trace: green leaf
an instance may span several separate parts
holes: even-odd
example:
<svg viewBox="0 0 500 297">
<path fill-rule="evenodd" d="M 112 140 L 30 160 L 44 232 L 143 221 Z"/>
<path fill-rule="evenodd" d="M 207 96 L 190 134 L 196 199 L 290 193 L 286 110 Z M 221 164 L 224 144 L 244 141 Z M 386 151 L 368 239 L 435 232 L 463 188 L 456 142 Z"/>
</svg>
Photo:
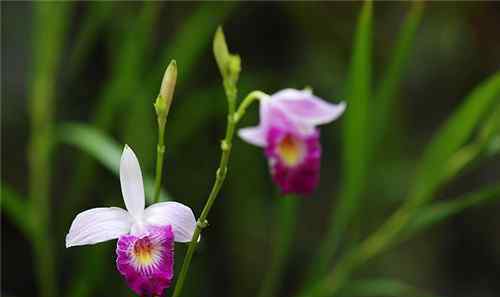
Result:
<svg viewBox="0 0 500 297">
<path fill-rule="evenodd" d="M 204 54 L 206 50 L 211 44 L 211 37 L 219 24 L 223 23 L 228 16 L 238 4 L 237 2 L 227 2 L 225 3 L 202 3 L 199 7 L 184 23 L 172 42 L 166 43 L 169 45 L 163 50 L 162 57 L 158 64 L 158 68 L 154 70 L 149 78 L 159 83 L 164 68 L 171 59 L 175 59 L 179 67 L 179 79 L 187 82 L 190 78 L 191 74 L 196 73 L 195 62 Z"/>
<path fill-rule="evenodd" d="M 289 195 L 285 197 L 277 197 L 279 200 L 276 208 L 274 217 L 276 218 L 275 225 L 277 228 L 276 236 L 272 242 L 273 251 L 271 260 L 268 264 L 262 285 L 261 286 L 258 296 L 261 297 L 267 297 L 276 296 L 276 291 L 280 289 L 279 286 L 281 282 L 290 252 L 296 228 L 297 220 L 297 211 L 301 198 L 294 195 Z"/>
<path fill-rule="evenodd" d="M 232 10 L 237 4 L 230 3 L 219 5 L 214 9 L 214 3 L 204 3 L 185 21 L 181 29 L 176 33 L 174 40 L 167 42 L 160 59 L 153 64 L 147 72 L 146 78 L 142 79 L 137 76 L 144 72 L 145 62 L 147 55 L 143 53 L 146 49 L 144 44 L 149 40 L 144 32 L 149 32 L 155 20 L 151 18 L 151 13 L 160 10 L 156 9 L 151 10 L 151 4 L 143 9 L 141 16 L 133 27 L 138 27 L 128 34 L 123 45 L 117 49 L 113 47 L 120 59 L 116 59 L 111 80 L 100 96 L 100 103 L 94 116 L 94 122 L 101 130 L 106 131 L 113 125 L 115 117 L 130 100 L 138 98 L 148 104 L 140 104 L 135 100 L 132 110 L 142 109 L 140 113 L 133 113 L 134 118 L 129 120 L 131 133 L 130 138 L 137 139 L 137 126 L 143 127 L 149 123 L 154 123 L 153 112 L 149 103 L 155 99 L 161 82 L 163 71 L 171 59 L 175 58 L 179 67 L 179 79 L 185 81 L 189 79 L 189 75 L 194 72 L 195 61 L 202 55 L 210 43 L 210 37 L 217 26 Z M 71 196 L 75 197 L 68 209 L 74 209 L 82 193 L 89 185 L 95 169 L 87 158 L 79 162 L 76 175 L 73 182 Z M 144 121 L 144 109 L 151 110 L 151 120 Z M 145 149 L 140 148 L 139 152 Z M 136 124 L 140 120 L 140 125 Z"/>
<path fill-rule="evenodd" d="M 6 214 L 10 221 L 14 223 L 25 235 L 27 238 L 32 239 L 35 231 L 33 227 L 33 223 L 31 219 L 31 209 L 29 201 L 27 199 L 23 199 L 23 197 L 15 191 L 9 186 L 2 182 L 0 185 L 1 197 L 1 207 L 2 211 Z"/>
<path fill-rule="evenodd" d="M 413 219 L 405 231 L 403 236 L 407 238 L 422 230 L 426 229 L 443 221 L 454 215 L 460 213 L 469 208 L 483 206 L 487 204 L 500 201 L 500 184 L 488 187 L 476 192 L 467 194 L 461 197 L 448 201 L 434 203 L 434 204 L 427 206 L 420 210 L 415 214 Z"/>
<path fill-rule="evenodd" d="M 98 130 L 90 126 L 82 124 L 67 123 L 60 125 L 58 132 L 59 141 L 65 144 L 75 146 L 88 154 L 98 161 L 116 175 L 119 175 L 119 167 L 122 150 L 122 146 Z M 150 203 L 152 200 L 154 188 L 153 187 L 153 180 L 147 175 L 143 173 L 144 179 L 145 194 Z M 163 201 L 172 200 L 163 190 L 160 195 L 160 200 Z"/>
<path fill-rule="evenodd" d="M 382 139 L 390 119 L 394 119 L 391 114 L 399 87 L 404 76 L 403 72 L 408 63 L 410 53 L 412 49 L 417 30 L 420 23 L 423 11 L 424 5 L 423 1 L 416 1 L 412 3 L 411 8 L 406 17 L 398 36 L 396 44 L 390 56 L 392 58 L 387 67 L 384 75 L 375 95 L 374 107 L 377 120 L 374 124 L 374 130 L 372 133 L 378 136 L 373 140 L 378 144 Z"/>
<path fill-rule="evenodd" d="M 478 141 L 481 148 L 485 153 L 488 157 L 492 157 L 500 153 L 500 99 L 496 107 L 491 114 L 486 122 L 481 129 L 478 136 Z"/>
<path fill-rule="evenodd" d="M 438 296 L 416 288 L 398 280 L 386 278 L 376 278 L 374 279 L 356 280 L 347 284 L 345 288 L 341 291 L 340 295 L 352 297 L 374 297 L 378 296 L 391 297 L 436 297 Z"/>
<path fill-rule="evenodd" d="M 111 80 L 105 84 L 105 89 L 101 92 L 97 101 L 99 103 L 93 116 L 93 124 L 99 129 L 104 131 L 108 130 L 115 121 L 115 116 L 121 111 L 123 107 L 128 106 L 133 94 L 137 92 L 138 84 L 142 81 L 140 76 L 143 70 L 144 65 L 144 61 L 148 56 L 147 52 L 149 43 L 151 40 L 154 24 L 159 15 L 158 3 L 147 3 L 144 4 L 137 16 L 130 24 L 130 28 L 117 45 L 113 44 L 112 67 Z M 91 158 L 85 156 L 77 162 L 74 178 L 73 176 L 69 195 L 73 198 L 64 202 L 63 208 L 69 211 L 63 213 L 61 221 L 66 222 L 68 218 L 67 213 L 77 208 L 82 199 L 84 193 L 91 183 L 96 167 Z M 133 122 L 137 127 L 138 118 L 142 118 L 143 110 L 138 110 L 139 105 L 135 99 L 132 105 L 130 115 L 130 122 Z M 141 148 L 138 143 L 135 150 L 141 155 Z M 154 120 L 141 122 L 144 125 Z M 148 160 L 143 160 L 143 164 L 149 164 Z M 151 110 L 150 104 L 144 105 Z M 150 98 L 149 103 L 155 98 Z M 148 100 L 148 98 L 140 98 L 144 100 Z M 155 118 L 151 114 L 151 119 Z"/>
<path fill-rule="evenodd" d="M 359 16 L 352 57 L 346 97 L 347 103 L 347 108 L 342 120 L 343 129 L 342 142 L 342 172 L 343 180 L 337 206 L 331 217 L 329 231 L 320 251 L 320 255 L 317 259 L 310 277 L 315 278 L 318 274 L 324 272 L 331 262 L 336 249 L 348 226 L 355 216 L 360 204 L 360 198 L 365 186 L 365 178 L 367 167 L 369 138 L 368 116 L 370 95 L 371 73 L 372 25 L 373 12 L 371 1 L 366 1 Z"/>
<path fill-rule="evenodd" d="M 462 104 L 435 135 L 425 151 L 417 173 L 412 191 L 410 195 L 411 202 L 415 205 L 419 205 L 432 198 L 432 195 L 437 188 L 448 176 L 446 167 L 450 158 L 465 142 L 469 140 L 474 130 L 481 121 L 485 113 L 492 108 L 492 104 L 497 103 L 500 98 L 500 72 L 494 75 L 473 90 L 471 94 L 467 96 Z"/>
<path fill-rule="evenodd" d="M 89 6 L 88 10 L 89 12 L 84 15 L 84 19 L 81 26 L 82 28 L 77 34 L 76 39 L 76 43 L 71 52 L 68 65 L 69 69 L 69 76 L 73 77 L 77 74 L 84 63 L 85 58 L 88 56 L 93 46 L 97 39 L 100 30 L 113 15 L 115 11 L 115 7 L 113 2 L 89 2 L 88 5 Z"/>
</svg>

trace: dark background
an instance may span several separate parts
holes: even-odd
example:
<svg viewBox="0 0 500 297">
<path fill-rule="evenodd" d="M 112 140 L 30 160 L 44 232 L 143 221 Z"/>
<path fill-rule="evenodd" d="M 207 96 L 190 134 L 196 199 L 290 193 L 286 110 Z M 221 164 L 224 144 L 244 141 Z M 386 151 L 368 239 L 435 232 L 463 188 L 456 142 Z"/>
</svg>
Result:
<svg viewBox="0 0 500 297">
<path fill-rule="evenodd" d="M 407 65 L 388 134 L 363 199 L 363 214 L 360 219 L 362 236 L 373 230 L 399 205 L 405 196 L 421 153 L 435 131 L 474 87 L 500 68 L 500 4 L 490 2 L 468 3 L 428 2 Z M 58 68 L 55 123 L 82 122 L 96 126 L 121 144 L 128 143 L 136 151 L 144 172 L 153 173 L 156 135 L 152 103 L 158 91 L 162 71 L 169 61 L 162 60 L 163 50 L 174 43 L 190 17 L 199 12 L 201 3 L 155 3 L 155 20 L 150 32 L 136 35 L 149 40 L 142 54 L 134 55 L 138 48 L 131 47 L 132 54 L 123 54 L 129 33 L 137 28 L 143 3 L 107 3 L 111 8 L 78 59 L 75 53 L 86 19 L 95 3 L 74 3 Z M 223 25 L 230 49 L 242 56 L 241 96 L 254 89 L 271 93 L 283 88 L 311 86 L 318 96 L 337 102 L 342 100 L 355 27 L 361 4 L 354 2 L 273 3 L 210 3 L 210 13 L 197 25 L 213 33 L 219 23 Z M 209 217 L 210 225 L 194 261 L 185 293 L 195 296 L 252 296 L 256 294 L 269 261 L 274 235 L 273 227 L 278 198 L 270 181 L 265 158 L 260 150 L 235 139 L 229 174 L 224 187 Z M 368 263 L 357 275 L 395 277 L 441 296 L 494 297 L 500 293 L 500 204 L 471 209 L 415 237 Z M 225 129 L 225 101 L 219 75 L 212 56 L 210 35 L 192 35 L 177 52 L 187 55 L 176 57 L 180 73 L 167 128 L 167 143 L 165 187 L 175 199 L 191 206 L 199 214 L 211 185 L 219 156 L 218 143 Z M 74 181 L 83 152 L 73 147 L 59 145 L 55 154 L 51 194 L 52 219 L 59 271 L 58 280 L 63 297 L 72 284 L 82 262 L 92 262 L 94 249 L 106 254 L 108 260 L 97 264 L 87 282 L 92 296 L 126 296 L 129 292 L 114 267 L 114 242 L 65 250 L 64 236 L 74 215 L 86 208 L 109 205 L 122 206 L 118 178 L 96 162 L 87 187 L 75 193 Z M 2 150 L 1 154 L 2 182 L 14 188 L 24 197 L 28 192 L 27 148 L 30 132 L 28 102 L 33 52 L 33 19 L 31 3 L 2 2 Z M 288 296 L 300 287 L 302 278 L 325 233 L 330 211 L 334 208 L 340 176 L 340 120 L 322 129 L 323 156 L 321 184 L 314 195 L 300 201 L 298 225 L 279 296 Z M 30 243 L 9 219 L 2 215 L 2 294 L 6 296 L 38 296 Z M 383 72 L 409 4 L 392 2 L 374 4 L 374 86 Z M 500 160 L 488 160 L 457 178 L 441 191 L 439 197 L 453 197 L 500 179 Z M 117 103 L 105 129 L 95 124 L 95 113 L 111 84 L 121 90 L 113 92 Z M 253 106 L 241 126 L 253 125 L 257 120 L 257 109 Z M 200 55 L 191 60 L 186 52 L 202 43 Z M 186 246 L 177 244 L 177 267 L 181 262 Z M 67 208 L 68 202 L 77 196 L 82 198 L 75 209 Z M 122 69 L 123 82 L 112 82 L 120 73 L 116 69 L 129 63 Z"/>
</svg>

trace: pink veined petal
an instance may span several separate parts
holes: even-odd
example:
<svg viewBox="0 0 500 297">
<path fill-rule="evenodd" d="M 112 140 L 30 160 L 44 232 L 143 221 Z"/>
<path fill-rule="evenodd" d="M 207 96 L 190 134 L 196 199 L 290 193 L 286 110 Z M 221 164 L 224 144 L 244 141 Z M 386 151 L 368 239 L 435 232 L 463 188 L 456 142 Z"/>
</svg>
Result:
<svg viewBox="0 0 500 297">
<path fill-rule="evenodd" d="M 145 205 L 144 190 L 142 175 L 138 159 L 132 150 L 128 145 L 125 145 L 121 158 L 120 165 L 120 179 L 123 198 L 127 209 L 133 216 L 137 218 L 141 216 L 144 210 Z"/>
<path fill-rule="evenodd" d="M 144 236 L 124 235 L 118 239 L 116 251 L 117 257 L 116 262 L 117 268 L 120 273 L 125 279 L 128 285 L 134 292 L 140 296 L 162 296 L 164 290 L 169 287 L 173 278 L 174 250 L 174 235 L 172 231 L 172 227 L 168 225 L 160 227 L 149 227 L 147 232 Z"/>
<path fill-rule="evenodd" d="M 334 104 L 327 102 L 320 98 L 315 96 L 309 91 L 303 91 L 292 89 L 286 89 L 271 95 L 272 104 L 280 109 L 297 123 L 304 126 L 315 126 L 328 123 L 338 118 L 344 111 L 346 107 L 345 103 Z"/>
<path fill-rule="evenodd" d="M 171 225 L 175 236 L 175 241 L 180 242 L 190 242 L 193 236 L 194 231 L 196 227 L 196 219 L 191 209 L 187 206 L 177 202 L 168 201 L 170 202 L 163 202 L 154 204 L 145 209 L 144 216 L 145 224 L 158 226 Z"/>
<path fill-rule="evenodd" d="M 66 237 L 66 247 L 94 244 L 110 240 L 115 239 L 129 232 L 132 223 L 132 219 L 129 213 L 123 209 L 115 207 L 108 208 L 95 208 L 79 213 L 73 221 L 69 231 Z"/>
<path fill-rule="evenodd" d="M 258 127 L 251 127 L 239 129 L 238 134 L 243 140 L 249 143 L 260 147 L 264 147 L 266 145 L 266 141 L 264 133 L 263 133 L 261 128 L 257 126 Z"/>
</svg>

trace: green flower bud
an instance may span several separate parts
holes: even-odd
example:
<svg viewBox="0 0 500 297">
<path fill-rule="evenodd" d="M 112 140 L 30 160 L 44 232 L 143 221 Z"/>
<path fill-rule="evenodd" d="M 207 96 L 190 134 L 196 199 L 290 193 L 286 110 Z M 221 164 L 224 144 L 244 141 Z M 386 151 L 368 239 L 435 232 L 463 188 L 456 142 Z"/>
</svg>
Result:
<svg viewBox="0 0 500 297">
<path fill-rule="evenodd" d="M 157 115 L 159 123 L 165 123 L 173 97 L 174 92 L 176 83 L 177 75 L 177 68 L 176 61 L 172 60 L 168 66 L 165 72 L 162 82 L 159 94 L 154 105 Z"/>
<path fill-rule="evenodd" d="M 234 84 L 238 81 L 239 75 L 241 68 L 241 61 L 239 56 L 230 53 L 228 49 L 223 31 L 221 27 L 219 27 L 216 32 L 214 37 L 213 46 L 214 55 L 219 69 L 224 80 Z"/>
</svg>

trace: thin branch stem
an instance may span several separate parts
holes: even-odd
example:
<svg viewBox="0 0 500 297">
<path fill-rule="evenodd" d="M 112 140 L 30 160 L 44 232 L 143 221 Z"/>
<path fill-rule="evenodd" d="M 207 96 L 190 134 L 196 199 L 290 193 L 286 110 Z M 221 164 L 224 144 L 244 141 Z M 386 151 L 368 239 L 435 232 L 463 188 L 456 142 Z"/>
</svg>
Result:
<svg viewBox="0 0 500 297">
<path fill-rule="evenodd" d="M 165 149 L 164 139 L 165 129 L 165 124 L 158 121 L 158 139 L 157 152 L 156 169 L 156 173 L 154 190 L 153 203 L 159 202 L 161 187 L 163 169 Z"/>
<path fill-rule="evenodd" d="M 228 115 L 225 138 L 221 143 L 221 157 L 219 166 L 216 172 L 216 178 L 211 191 L 197 223 L 192 239 L 190 243 L 180 271 L 178 279 L 173 293 L 173 297 L 179 297 L 182 291 L 192 258 L 198 244 L 198 240 L 203 229 L 208 226 L 207 218 L 211 208 L 220 191 L 226 177 L 228 168 L 228 163 L 231 151 L 233 135 L 238 120 L 244 115 L 246 107 L 252 102 L 260 97 L 263 93 L 258 91 L 250 92 L 240 105 L 237 112 L 235 112 L 235 105 L 237 93 L 234 85 L 228 84 L 225 82 L 226 95 L 228 99 Z"/>
</svg>

